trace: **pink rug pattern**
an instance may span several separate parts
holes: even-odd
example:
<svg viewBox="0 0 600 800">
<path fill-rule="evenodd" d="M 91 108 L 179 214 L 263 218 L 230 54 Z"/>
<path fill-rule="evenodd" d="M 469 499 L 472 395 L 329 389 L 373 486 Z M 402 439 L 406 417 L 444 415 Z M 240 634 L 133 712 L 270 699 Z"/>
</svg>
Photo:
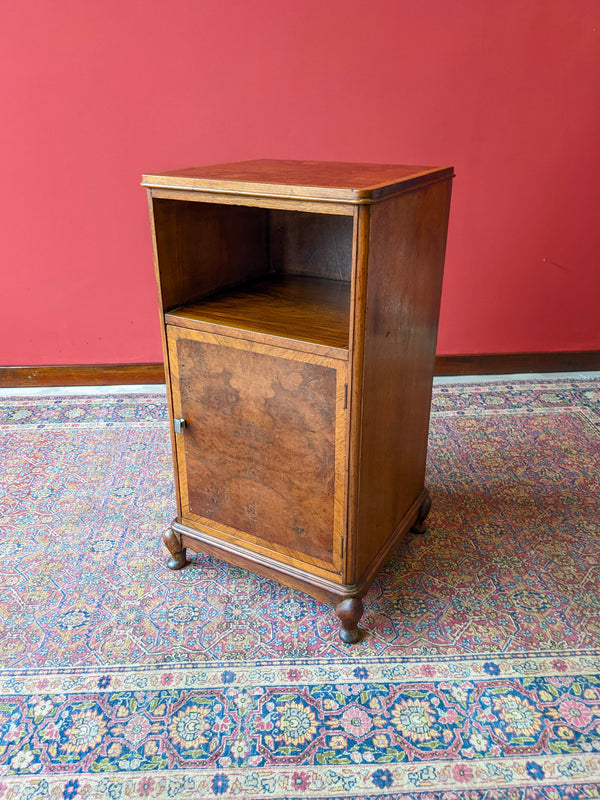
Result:
<svg viewBox="0 0 600 800">
<path fill-rule="evenodd" d="M 59 798 L 218 797 L 258 798 L 409 797 L 430 800 L 599 796 L 600 770 L 600 381 L 557 381 L 438 386 L 434 391 L 427 483 L 433 498 L 429 533 L 405 541 L 366 596 L 362 641 L 353 647 L 340 643 L 334 611 L 302 594 L 200 554 L 181 572 L 168 571 L 159 535 L 175 514 L 166 410 L 161 395 L 13 398 L 0 401 L 0 554 L 0 799 Z"/>
</svg>

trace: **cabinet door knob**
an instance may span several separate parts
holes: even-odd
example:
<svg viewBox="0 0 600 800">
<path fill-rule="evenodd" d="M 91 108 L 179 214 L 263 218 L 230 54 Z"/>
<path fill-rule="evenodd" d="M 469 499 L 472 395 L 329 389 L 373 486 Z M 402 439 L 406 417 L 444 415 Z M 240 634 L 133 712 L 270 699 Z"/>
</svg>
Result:
<svg viewBox="0 0 600 800">
<path fill-rule="evenodd" d="M 186 422 L 184 418 L 174 418 L 173 422 L 175 434 L 181 434 L 186 424 Z"/>
</svg>

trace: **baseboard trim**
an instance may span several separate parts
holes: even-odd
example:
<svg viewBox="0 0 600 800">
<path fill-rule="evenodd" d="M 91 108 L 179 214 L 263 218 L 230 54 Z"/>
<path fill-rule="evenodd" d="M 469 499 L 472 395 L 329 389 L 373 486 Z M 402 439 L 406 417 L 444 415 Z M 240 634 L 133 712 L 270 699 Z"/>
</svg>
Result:
<svg viewBox="0 0 600 800">
<path fill-rule="evenodd" d="M 140 384 L 161 384 L 165 382 L 163 363 L 147 363 L 145 364 L 115 364 L 73 365 L 6 367 L 0 367 L 0 387 L 7 388 L 74 386 L 86 386 Z"/>
<path fill-rule="evenodd" d="M 566 372 L 600 371 L 600 351 L 564 351 L 562 352 L 456 355 L 442 355 L 436 357 L 435 368 L 435 376 L 490 375 Z"/>
<path fill-rule="evenodd" d="M 142 364 L 110 364 L 31 366 L 0 366 L 0 387 L 5 388 L 140 384 L 162 384 L 165 380 L 163 363 L 146 363 Z M 600 371 L 600 351 L 568 351 L 564 352 L 457 355 L 441 355 L 435 358 L 435 376 L 450 376 L 593 371 Z"/>
</svg>

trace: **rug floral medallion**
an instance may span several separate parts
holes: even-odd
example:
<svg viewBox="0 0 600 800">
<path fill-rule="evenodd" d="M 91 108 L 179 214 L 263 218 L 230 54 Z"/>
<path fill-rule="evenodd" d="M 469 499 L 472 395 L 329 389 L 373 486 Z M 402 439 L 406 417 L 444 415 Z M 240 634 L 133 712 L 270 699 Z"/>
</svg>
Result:
<svg viewBox="0 0 600 800">
<path fill-rule="evenodd" d="M 0 398 L 0 799 L 5 800 L 121 800 L 144 798 L 279 800 L 343 798 L 441 800 L 600 798 L 600 380 L 437 385 L 433 397 L 427 483 L 434 502 L 427 534 L 408 537 L 364 598 L 363 638 L 356 646 L 341 643 L 334 611 L 303 594 L 200 554 L 183 571 L 168 571 L 160 536 L 175 514 L 169 434 L 164 394 Z"/>
</svg>

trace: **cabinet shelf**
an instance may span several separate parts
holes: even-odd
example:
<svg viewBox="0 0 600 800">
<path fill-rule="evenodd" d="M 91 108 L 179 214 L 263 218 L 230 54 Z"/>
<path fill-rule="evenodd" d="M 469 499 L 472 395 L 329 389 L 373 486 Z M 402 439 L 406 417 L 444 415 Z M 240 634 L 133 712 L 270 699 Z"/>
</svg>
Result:
<svg viewBox="0 0 600 800">
<path fill-rule="evenodd" d="M 348 357 L 349 335 L 350 282 L 287 274 L 272 274 L 199 301 L 185 304 L 166 313 L 166 324 L 262 342 L 344 359 Z"/>
</svg>

